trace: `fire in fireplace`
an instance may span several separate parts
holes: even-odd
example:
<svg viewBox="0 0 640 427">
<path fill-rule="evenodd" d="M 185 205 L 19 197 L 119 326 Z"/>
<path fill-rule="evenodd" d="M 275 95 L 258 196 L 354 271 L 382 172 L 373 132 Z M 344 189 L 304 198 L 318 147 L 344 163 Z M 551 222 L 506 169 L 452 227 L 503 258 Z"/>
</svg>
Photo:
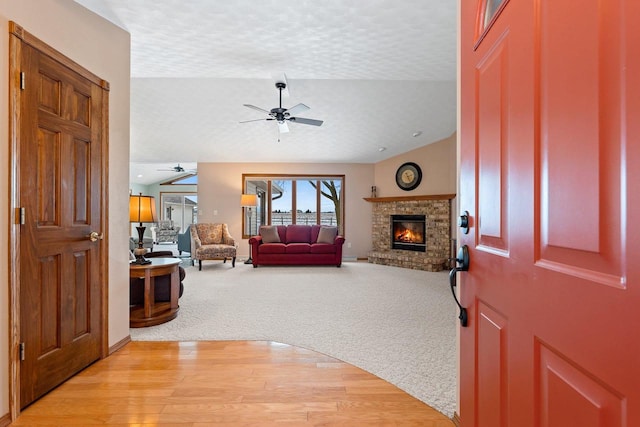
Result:
<svg viewBox="0 0 640 427">
<path fill-rule="evenodd" d="M 391 249 L 397 249 L 426 252 L 426 221 L 424 215 L 391 215 Z"/>
</svg>

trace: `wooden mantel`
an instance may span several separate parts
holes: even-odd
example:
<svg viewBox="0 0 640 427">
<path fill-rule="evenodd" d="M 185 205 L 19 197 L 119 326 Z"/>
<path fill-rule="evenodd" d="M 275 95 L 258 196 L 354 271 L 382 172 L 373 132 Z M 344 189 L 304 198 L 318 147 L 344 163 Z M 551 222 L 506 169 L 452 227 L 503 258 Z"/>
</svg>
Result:
<svg viewBox="0 0 640 427">
<path fill-rule="evenodd" d="M 363 198 L 365 201 L 373 203 L 388 202 L 414 201 L 429 200 L 450 200 L 456 197 L 456 194 L 442 194 L 438 195 L 425 195 L 407 196 L 385 197 L 367 198 Z"/>
</svg>

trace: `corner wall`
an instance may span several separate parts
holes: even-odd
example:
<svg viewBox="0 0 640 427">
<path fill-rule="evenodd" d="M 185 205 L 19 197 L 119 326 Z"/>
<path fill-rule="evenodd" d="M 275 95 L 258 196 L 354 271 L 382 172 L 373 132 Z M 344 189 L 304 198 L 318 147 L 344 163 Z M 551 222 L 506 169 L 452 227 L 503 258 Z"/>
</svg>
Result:
<svg viewBox="0 0 640 427">
<path fill-rule="evenodd" d="M 128 253 L 124 248 L 128 248 L 128 201 L 130 73 L 130 38 L 128 33 L 94 14 L 73 1 L 65 0 L 0 0 L 0 128 L 5 132 L 0 142 L 0 164 L 9 165 L 10 152 L 8 75 L 9 45 L 8 21 L 13 21 L 44 42 L 110 83 L 109 104 L 109 211 L 108 215 L 109 301 L 109 346 L 128 336 Z M 0 280 L 0 352 L 0 420 L 9 413 L 9 280 L 9 256 L 0 257 L 0 269 L 5 275 L 5 280 Z M 14 225 L 9 223 L 10 201 L 9 171 L 0 175 L 0 200 L 5 200 L 5 208 L 0 210 L 0 241 L 5 242 L 6 251 L 9 246 L 9 232 Z"/>
<path fill-rule="evenodd" d="M 377 188 L 377 197 L 388 197 L 421 195 L 456 194 L 456 132 L 449 137 L 385 160 L 375 164 L 375 184 Z M 406 162 L 413 162 L 419 165 L 423 174 L 422 180 L 419 186 L 411 191 L 402 190 L 396 185 L 395 176 L 397 169 Z"/>
</svg>

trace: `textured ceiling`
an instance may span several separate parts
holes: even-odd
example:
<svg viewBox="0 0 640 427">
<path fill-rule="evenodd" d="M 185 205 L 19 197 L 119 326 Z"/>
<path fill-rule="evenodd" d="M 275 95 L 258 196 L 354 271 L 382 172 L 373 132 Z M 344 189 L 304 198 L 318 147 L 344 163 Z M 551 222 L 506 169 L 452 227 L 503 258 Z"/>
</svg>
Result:
<svg viewBox="0 0 640 427">
<path fill-rule="evenodd" d="M 273 0 L 195 1 L 159 0 L 75 0 L 131 33 L 131 162 L 137 164 L 150 164 L 148 168 L 158 169 L 157 164 L 208 162 L 375 162 L 446 137 L 456 130 L 456 1 L 413 0 L 338 0 L 285 2 Z M 278 106 L 278 93 L 273 84 L 284 72 L 289 85 L 289 97 L 282 98 L 285 109 L 301 102 L 312 108 L 299 117 L 325 120 L 321 127 L 290 123 L 290 133 L 279 136 L 276 122 L 260 121 L 240 124 L 239 121 L 263 118 L 260 112 L 246 108 L 242 104 L 252 104 L 267 110 Z M 132 172 L 132 182 L 144 182 L 151 178 L 138 178 L 141 166 Z"/>
</svg>

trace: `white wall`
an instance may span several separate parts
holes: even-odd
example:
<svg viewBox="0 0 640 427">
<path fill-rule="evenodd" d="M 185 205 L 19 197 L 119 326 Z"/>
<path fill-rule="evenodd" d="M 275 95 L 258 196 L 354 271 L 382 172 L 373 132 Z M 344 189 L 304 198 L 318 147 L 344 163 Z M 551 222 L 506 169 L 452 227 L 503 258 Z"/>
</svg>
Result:
<svg viewBox="0 0 640 427">
<path fill-rule="evenodd" d="M 109 213 L 108 217 L 109 299 L 109 346 L 128 336 L 128 246 L 128 193 L 130 82 L 130 35 L 70 0 L 0 0 L 0 127 L 4 136 L 0 141 L 0 164 L 9 165 L 9 141 L 8 136 L 9 119 L 8 70 L 9 47 L 8 22 L 13 21 L 55 49 L 110 83 L 109 104 Z M 9 413 L 9 334 L 9 318 L 8 257 L 3 255 L 0 259 L 0 271 L 4 272 L 5 279 L 0 281 L 0 341 L 0 418 Z M 5 248 L 9 247 L 8 232 L 13 225 L 9 223 L 8 208 L 0 209 L 0 241 L 5 242 Z M 10 201 L 8 173 L 1 173 L 0 178 L 0 200 Z"/>
</svg>

